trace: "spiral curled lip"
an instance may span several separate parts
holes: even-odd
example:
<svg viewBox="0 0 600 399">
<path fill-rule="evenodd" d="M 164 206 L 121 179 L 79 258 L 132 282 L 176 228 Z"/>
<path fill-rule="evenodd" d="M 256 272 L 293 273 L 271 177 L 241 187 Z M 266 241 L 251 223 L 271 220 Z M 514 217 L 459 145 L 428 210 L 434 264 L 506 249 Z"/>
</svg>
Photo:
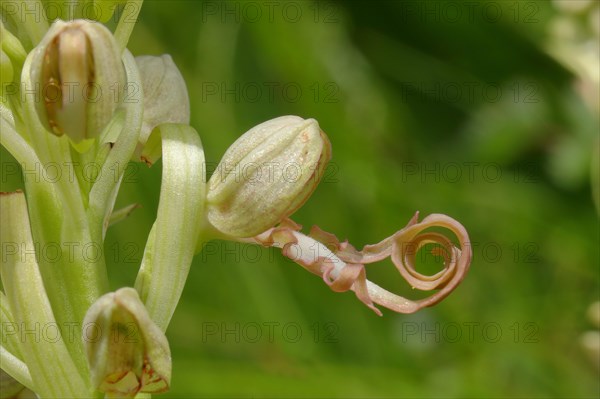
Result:
<svg viewBox="0 0 600 399">
<path fill-rule="evenodd" d="M 279 226 L 270 229 L 252 238 L 253 241 L 262 245 L 282 248 L 282 253 L 311 272 L 322 277 L 325 283 L 335 292 L 354 291 L 358 299 L 380 316 L 382 312 L 374 305 L 377 304 L 399 313 L 413 313 L 425 307 L 433 306 L 443 300 L 457 287 L 467 274 L 472 258 L 472 250 L 466 229 L 457 221 L 447 215 L 439 214 L 432 214 L 418 222 L 418 211 L 404 228 L 377 244 L 365 246 L 360 252 L 346 241 L 341 243 L 336 236 L 313 226 L 308 236 L 301 233 L 301 227 L 288 219 L 283 221 Z M 420 300 L 412 300 L 395 294 L 366 279 L 366 265 L 389 257 L 401 275 L 413 288 L 425 291 L 439 290 L 428 297 Z M 415 267 L 415 255 L 428 244 L 437 244 L 432 252 L 444 260 L 444 269 L 430 277 L 418 272 Z M 437 232 L 426 231 L 431 228 L 443 228 L 452 233 L 458 241 L 458 246 L 447 236 Z"/>
</svg>

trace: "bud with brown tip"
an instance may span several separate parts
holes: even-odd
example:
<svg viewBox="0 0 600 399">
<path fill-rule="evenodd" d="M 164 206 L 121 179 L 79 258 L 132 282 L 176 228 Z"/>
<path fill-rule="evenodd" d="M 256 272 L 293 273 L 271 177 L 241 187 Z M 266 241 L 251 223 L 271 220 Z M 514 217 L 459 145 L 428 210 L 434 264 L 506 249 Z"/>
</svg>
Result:
<svg viewBox="0 0 600 399">
<path fill-rule="evenodd" d="M 32 54 L 34 58 L 31 65 L 31 77 L 34 89 L 42 94 L 37 98 L 36 109 L 40 120 L 47 129 L 57 136 L 67 135 L 74 144 L 97 137 L 112 118 L 122 99 L 122 94 L 125 84 L 125 75 L 119 48 L 111 32 L 101 24 L 85 20 L 75 20 L 67 22 L 58 21 L 53 25 L 37 48 Z"/>
</svg>

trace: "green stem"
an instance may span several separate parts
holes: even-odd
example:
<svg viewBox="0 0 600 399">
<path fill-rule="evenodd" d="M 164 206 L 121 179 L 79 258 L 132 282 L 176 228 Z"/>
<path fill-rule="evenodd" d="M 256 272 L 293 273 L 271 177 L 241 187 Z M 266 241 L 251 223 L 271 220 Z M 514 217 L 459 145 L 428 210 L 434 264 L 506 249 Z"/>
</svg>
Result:
<svg viewBox="0 0 600 399">
<path fill-rule="evenodd" d="M 124 51 L 123 60 L 128 82 L 138 90 L 127 97 L 131 99 L 125 110 L 125 121 L 118 137 L 101 168 L 98 180 L 94 183 L 89 196 L 89 207 L 87 211 L 87 216 L 90 226 L 103 230 L 106 225 L 112 211 L 113 200 L 115 196 L 126 168 L 138 143 L 143 113 L 143 96 L 140 77 L 134 58 L 129 51 Z"/>
<path fill-rule="evenodd" d="M 205 195 L 204 155 L 199 136 L 194 129 L 186 125 L 164 124 L 159 127 L 162 138 L 162 149 L 163 167 L 159 205 L 156 220 L 148 239 L 141 266 L 135 286 L 151 317 L 162 330 L 166 330 L 182 293 L 196 247 L 204 215 Z"/>
<path fill-rule="evenodd" d="M 88 308 L 97 298 L 108 290 L 108 279 L 103 255 L 102 236 L 91 229 L 85 209 L 79 182 L 74 173 L 75 164 L 72 162 L 69 139 L 65 137 L 58 138 L 46 130 L 39 121 L 35 107 L 35 98 L 27 97 L 24 106 L 26 124 L 32 144 L 27 143 L 17 134 L 10 136 L 6 142 L 14 148 L 7 147 L 21 164 L 24 173 L 33 238 L 40 249 L 39 264 L 41 272 L 51 305 L 60 326 L 73 332 L 65 342 L 83 379 L 87 379 L 89 374 L 81 340 L 82 322 Z M 28 90 L 32 92 L 31 74 L 23 73 L 23 82 Z M 31 56 L 25 62 L 24 71 L 30 70 Z M 55 172 L 51 177 L 46 171 L 51 166 Z M 34 147 L 34 157 L 31 153 L 31 146 Z"/>
<path fill-rule="evenodd" d="M 123 51 L 127 46 L 128 41 L 136 22 L 144 0 L 129 0 L 125 5 L 121 14 L 120 19 L 114 34 L 116 41 Z"/>
<path fill-rule="evenodd" d="M 30 228 L 25 197 L 22 192 L 0 195 L 1 232 L 4 242 L 13 244 L 17 250 L 8 252 L 8 248 L 2 248 L 2 258 L 0 274 L 6 290 L 6 296 L 13 314 L 22 329 L 33 332 L 33 338 L 27 336 L 27 341 L 22 346 L 23 354 L 37 392 L 43 397 L 86 397 L 92 394 L 89 382 L 82 378 L 66 347 L 63 337 L 59 334 L 56 339 L 49 340 L 36 338 L 38 329 L 52 325 L 58 326 L 48 298 L 36 259 L 40 256 L 39 249 L 35 247 Z"/>
</svg>

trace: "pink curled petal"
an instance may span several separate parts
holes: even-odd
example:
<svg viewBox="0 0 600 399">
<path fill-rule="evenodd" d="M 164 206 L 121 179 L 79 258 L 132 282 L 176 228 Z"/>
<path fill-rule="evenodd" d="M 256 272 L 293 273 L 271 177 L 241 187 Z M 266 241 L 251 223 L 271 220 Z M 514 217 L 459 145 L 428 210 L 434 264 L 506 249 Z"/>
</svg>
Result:
<svg viewBox="0 0 600 399">
<path fill-rule="evenodd" d="M 330 284 L 330 288 L 335 292 L 343 292 L 347 291 L 351 289 L 355 282 L 360 276 L 362 271 L 364 275 L 364 266 L 360 264 L 346 264 L 341 271 L 336 279 Z"/>
<path fill-rule="evenodd" d="M 302 226 L 296 223 L 292 220 L 288 218 L 284 218 L 277 227 L 271 228 L 262 233 L 250 238 L 237 238 L 238 241 L 242 242 L 257 243 L 261 245 L 266 247 L 277 246 L 276 243 L 275 238 L 278 234 L 280 239 L 282 234 L 288 234 L 284 232 L 290 233 L 294 231 L 301 231 Z M 290 235 L 285 236 L 289 239 Z M 289 241 L 285 241 L 283 244 L 287 243 Z M 293 237 L 293 234 L 290 236 Z"/>
<path fill-rule="evenodd" d="M 358 299 L 377 314 L 377 315 L 382 316 L 381 311 L 375 307 L 369 295 L 366 282 L 366 275 L 364 265 L 360 264 L 346 264 L 341 271 L 337 278 L 331 280 L 331 273 L 335 268 L 335 266 L 331 260 L 326 258 L 322 258 L 323 281 L 335 292 L 344 292 L 350 290 L 350 289 L 354 291 Z"/>
<path fill-rule="evenodd" d="M 313 226 L 309 236 L 299 233 L 299 226 L 291 221 L 284 223 L 252 238 L 254 242 L 267 246 L 280 247 L 284 255 L 318 276 L 335 292 L 354 291 L 358 299 L 380 316 L 381 312 L 374 304 L 378 304 L 396 312 L 406 314 L 413 313 L 424 307 L 432 306 L 442 300 L 452 292 L 465 276 L 469 268 L 472 256 L 468 233 L 459 222 L 443 214 L 431 214 L 418 223 L 418 211 L 403 229 L 375 245 L 367 245 L 360 252 L 347 242 L 340 243 L 336 236 Z M 412 287 L 422 290 L 439 290 L 428 298 L 414 301 L 395 294 L 366 279 L 365 263 L 369 263 L 386 258 L 390 256 L 392 261 L 402 276 Z M 438 245 L 430 251 L 433 255 L 443 257 L 444 269 L 430 276 L 418 272 L 415 267 L 416 254 L 430 244 Z M 459 243 L 458 247 L 446 236 L 440 233 L 425 230 L 433 227 L 445 228 L 455 235 Z"/>
<path fill-rule="evenodd" d="M 417 272 L 413 272 L 413 266 L 408 264 L 410 263 L 395 260 L 394 263 L 402 276 L 413 288 L 423 291 L 429 291 L 443 287 L 451 278 L 456 268 L 456 261 L 452 261 L 446 265 L 445 269 L 432 276 L 423 275 Z"/>
<path fill-rule="evenodd" d="M 241 241 L 245 241 L 249 240 L 257 243 L 265 247 L 270 247 L 274 245 L 273 235 L 276 229 L 277 228 L 272 228 L 260 234 L 249 239 L 237 239 Z"/>
<path fill-rule="evenodd" d="M 416 235 L 411 242 L 396 241 L 393 248 L 392 255 L 392 260 L 402 276 L 413 288 L 429 291 L 438 288 L 450 279 L 455 268 L 455 260 L 448 256 L 444 256 L 444 269 L 437 273 L 430 276 L 421 274 L 415 270 L 415 257 L 419 250 L 428 244 L 438 244 L 443 247 L 437 249 L 445 253 L 452 253 L 454 247 L 448 238 L 438 233 L 429 232 Z"/>
<path fill-rule="evenodd" d="M 302 229 L 302 225 L 299 224 L 295 222 L 291 219 L 286 217 L 280 223 L 277 227 L 277 228 L 295 231 L 299 231 Z"/>
<path fill-rule="evenodd" d="M 330 274 L 335 268 L 334 264 L 330 260 L 325 258 L 320 258 L 323 259 L 322 262 L 321 270 L 323 271 L 323 275 L 322 276 L 323 280 L 327 285 L 331 287 L 335 279 L 331 278 Z"/>
<path fill-rule="evenodd" d="M 388 257 L 391 253 L 391 249 L 393 242 L 393 236 L 387 238 L 376 244 L 369 245 L 365 245 L 360 253 L 362 254 L 362 263 L 372 263 L 380 261 Z"/>
<path fill-rule="evenodd" d="M 398 313 L 407 314 L 412 314 L 419 310 L 419 304 L 416 302 L 398 295 L 394 294 L 372 282 L 367 280 L 368 295 L 373 302 L 393 311 Z"/>
<path fill-rule="evenodd" d="M 406 226 L 393 235 L 387 238 L 376 244 L 369 245 L 365 245 L 360 253 L 362 254 L 362 258 L 361 263 L 372 263 L 380 261 L 390 256 L 395 237 L 398 235 L 400 235 L 409 228 L 414 225 L 418 222 L 419 211 L 416 211 L 412 218 L 409 221 Z"/>
<path fill-rule="evenodd" d="M 322 257 L 318 261 L 321 265 L 322 277 L 325 283 L 335 292 L 343 292 L 351 290 L 356 280 L 360 277 L 361 271 L 364 273 L 364 266 L 359 264 L 346 264 L 335 278 L 331 275 L 335 268 L 334 264 L 330 259 Z"/>
<path fill-rule="evenodd" d="M 362 263 L 363 257 L 362 253 L 356 250 L 354 246 L 353 246 L 346 241 L 340 244 L 339 249 L 335 254 L 342 260 L 347 263 Z"/>
<path fill-rule="evenodd" d="M 340 242 L 338 238 L 333 234 L 325 231 L 315 225 L 313 225 L 308 235 L 323 244 L 334 253 L 342 260 L 347 263 L 361 263 L 362 254 L 353 247 L 348 241 Z"/>
<path fill-rule="evenodd" d="M 271 238 L 271 234 L 273 229 L 270 229 L 266 231 L 249 239 L 236 239 L 239 241 L 245 242 L 247 241 L 255 243 L 265 247 L 271 247 L 273 243 L 272 239 Z"/>
<path fill-rule="evenodd" d="M 443 258 L 444 262 L 444 264 L 447 264 L 451 262 L 451 261 L 456 258 L 453 257 L 453 253 L 449 253 L 445 248 L 437 247 L 438 248 L 434 248 L 429 252 L 434 256 L 435 256 Z"/>
<path fill-rule="evenodd" d="M 413 313 L 424 307 L 431 306 L 443 300 L 461 282 L 469 268 L 472 256 L 468 234 L 462 225 L 455 220 L 445 215 L 439 214 L 432 214 L 419 223 L 415 223 L 416 219 L 413 217 L 407 226 L 394 235 L 391 253 L 392 260 L 402 275 L 413 287 L 424 290 L 440 289 L 436 293 L 425 299 L 414 301 L 394 294 L 371 282 L 367 281 L 369 296 L 374 302 L 396 312 L 403 313 Z M 434 243 L 441 246 L 431 251 L 437 254 L 441 254 L 444 260 L 444 269 L 432 276 L 426 276 L 416 271 L 414 266 L 415 254 L 426 245 Z M 431 227 L 442 227 L 451 231 L 457 238 L 461 249 L 457 248 L 446 236 L 433 232 L 420 233 Z"/>
<path fill-rule="evenodd" d="M 372 299 L 369 294 L 369 291 L 367 285 L 366 274 L 365 270 L 364 265 L 356 265 L 360 266 L 359 273 L 358 277 L 353 285 L 352 289 L 355 293 L 358 299 L 362 302 L 379 316 L 383 316 L 382 312 L 375 306 Z"/>
<path fill-rule="evenodd" d="M 403 234 L 398 236 L 392 253 L 392 260 L 404 278 L 417 288 L 426 290 L 433 289 L 441 289 L 429 297 L 416 302 L 419 309 L 424 307 L 431 306 L 441 301 L 452 292 L 465 276 L 469 268 L 472 256 L 468 233 L 464 227 L 457 221 L 445 215 L 439 214 L 432 214 L 425 218 L 422 222 L 412 226 Z M 445 262 L 445 268 L 441 277 L 431 281 L 419 280 L 418 274 L 414 274 L 409 271 L 406 264 L 407 251 L 410 255 L 411 242 L 413 249 L 418 248 L 419 232 L 430 227 L 442 227 L 452 231 L 459 241 L 460 249 L 455 246 L 446 238 L 437 233 L 427 233 L 421 234 L 427 239 L 431 239 L 442 246 L 447 254 L 444 258 Z M 407 265 L 413 270 L 413 265 Z"/>
<path fill-rule="evenodd" d="M 457 266 L 457 260 L 459 259 L 461 251 L 455 247 L 453 249 L 453 254 L 448 257 L 444 256 L 447 261 L 452 266 L 448 268 L 450 269 L 455 269 Z M 444 280 L 440 280 L 439 284 L 436 289 L 441 289 L 445 287 L 452 279 L 452 275 L 453 276 L 455 272 L 453 270 L 449 270 L 446 274 L 446 278 Z"/>
<path fill-rule="evenodd" d="M 323 244 L 333 252 L 336 252 L 340 247 L 340 242 L 338 238 L 333 234 L 325 231 L 313 224 L 308 235 Z"/>
<path fill-rule="evenodd" d="M 282 244 L 286 245 L 295 244 L 297 243 L 297 240 L 294 235 L 292 231 L 280 229 L 275 229 L 272 234 L 271 237 L 274 243 Z"/>
<path fill-rule="evenodd" d="M 416 211 L 412 218 L 409 221 L 405 227 L 406 228 L 407 228 L 418 223 L 419 211 Z"/>
</svg>

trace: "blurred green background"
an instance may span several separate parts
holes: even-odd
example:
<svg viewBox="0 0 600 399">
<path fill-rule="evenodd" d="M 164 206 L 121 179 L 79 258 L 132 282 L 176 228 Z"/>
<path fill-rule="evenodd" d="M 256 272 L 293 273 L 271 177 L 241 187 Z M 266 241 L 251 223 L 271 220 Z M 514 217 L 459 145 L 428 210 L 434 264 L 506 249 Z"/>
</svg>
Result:
<svg viewBox="0 0 600 399">
<path fill-rule="evenodd" d="M 210 173 L 230 144 L 250 127 L 273 117 L 290 114 L 316 118 L 333 144 L 333 160 L 320 187 L 293 219 L 307 228 L 315 224 L 360 248 L 387 237 L 405 225 L 415 211 L 448 214 L 467 226 L 475 252 L 471 270 L 461 286 L 443 303 L 410 316 L 385 311 L 381 319 L 349 293 L 335 294 L 319 279 L 274 251 L 223 242 L 213 242 L 195 258 L 182 300 L 167 333 L 173 354 L 172 390 L 163 397 L 415 397 L 598 397 L 600 393 L 598 359 L 580 344 L 583 332 L 597 328 L 585 317 L 588 306 L 599 297 L 599 224 L 592 193 L 598 190 L 597 166 L 591 166 L 598 151 L 598 3 L 570 1 L 566 4 L 536 1 L 467 2 L 345 1 L 317 2 L 305 1 L 146 1 L 128 47 L 136 55 L 170 53 L 188 83 L 193 125 L 202 137 Z M 147 235 L 157 210 L 161 165 L 131 165 L 116 206 L 137 202 L 143 206 L 108 232 L 106 251 L 113 288 L 133 284 Z M 396 292 L 420 296 L 406 287 L 390 261 L 366 267 L 369 278 Z M 13 189 L 20 183 L 12 177 L 2 179 L 2 190 Z M 435 267 L 429 259 L 421 259 L 425 271 Z M 2 150 L 3 163 L 15 162 Z"/>
</svg>

